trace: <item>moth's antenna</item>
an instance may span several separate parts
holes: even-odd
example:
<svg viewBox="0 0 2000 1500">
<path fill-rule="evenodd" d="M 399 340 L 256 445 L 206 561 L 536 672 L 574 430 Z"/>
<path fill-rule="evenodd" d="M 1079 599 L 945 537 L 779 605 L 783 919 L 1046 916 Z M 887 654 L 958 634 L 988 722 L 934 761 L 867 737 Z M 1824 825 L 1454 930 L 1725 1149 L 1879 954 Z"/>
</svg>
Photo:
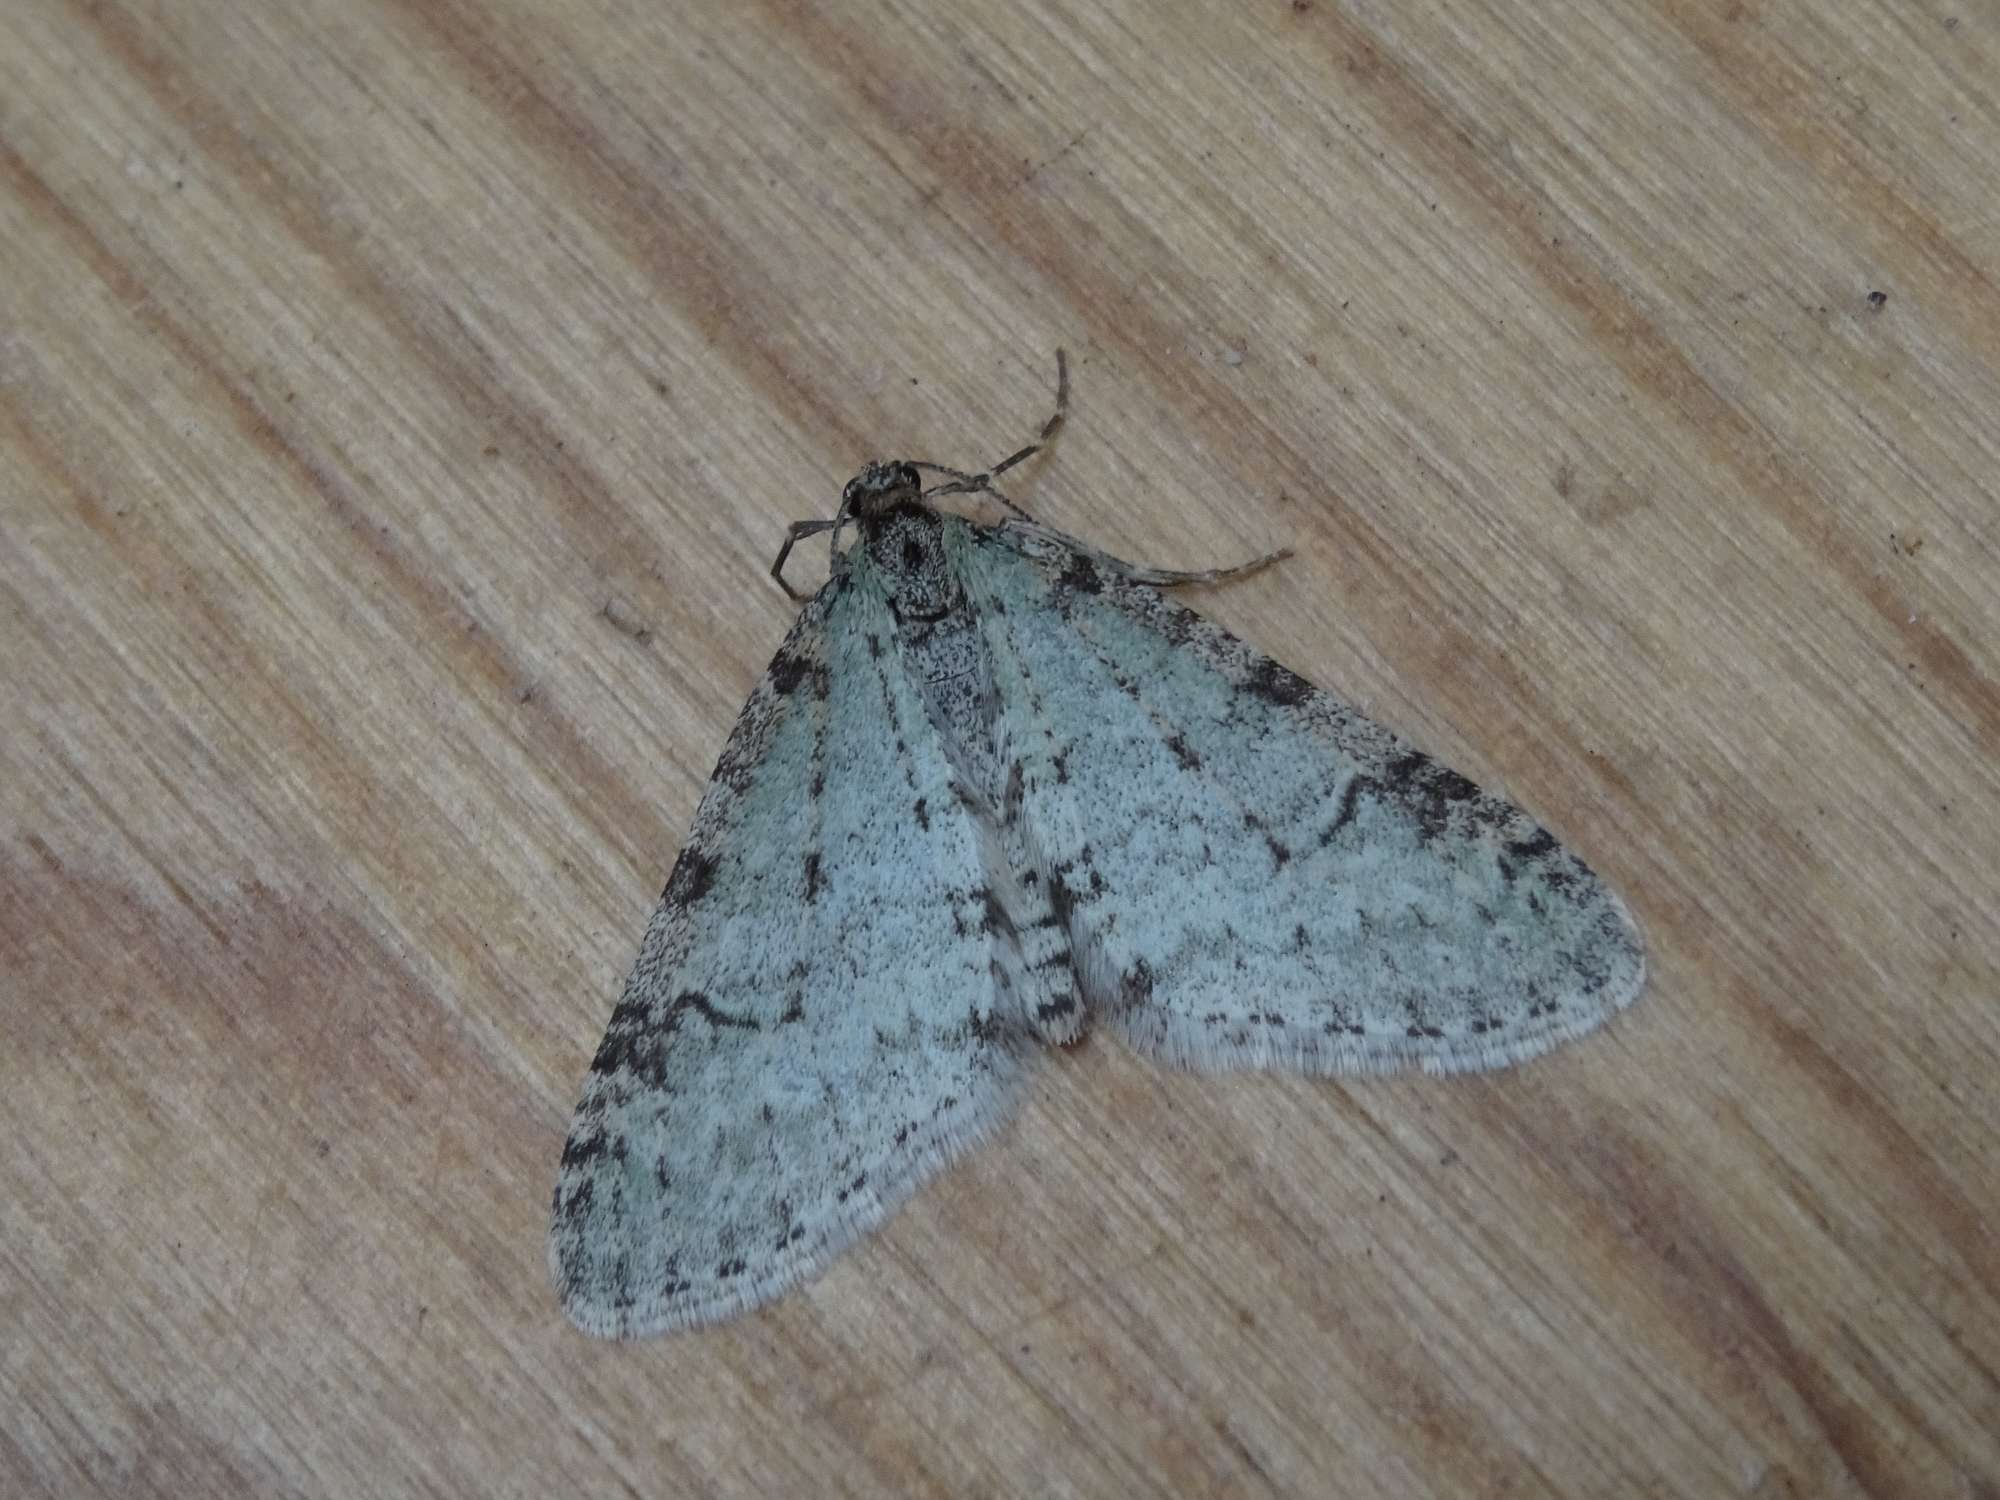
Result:
<svg viewBox="0 0 2000 1500">
<path fill-rule="evenodd" d="M 991 494 L 1023 519 L 1032 520 L 1026 511 L 997 489 L 993 480 L 1040 451 L 1052 442 L 1066 419 L 1069 388 L 1066 354 L 1060 346 L 1056 351 L 1058 381 L 1054 411 L 1044 424 L 1036 440 L 976 475 L 926 461 L 912 461 L 913 467 L 945 475 L 948 481 L 925 491 L 925 496 L 981 492 Z"/>
</svg>

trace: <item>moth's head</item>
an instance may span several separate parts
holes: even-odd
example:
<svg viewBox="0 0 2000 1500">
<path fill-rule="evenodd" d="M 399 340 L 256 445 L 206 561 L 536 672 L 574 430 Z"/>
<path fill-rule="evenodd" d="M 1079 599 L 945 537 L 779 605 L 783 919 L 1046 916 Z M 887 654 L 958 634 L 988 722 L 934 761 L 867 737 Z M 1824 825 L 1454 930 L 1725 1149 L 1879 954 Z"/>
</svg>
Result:
<svg viewBox="0 0 2000 1500">
<path fill-rule="evenodd" d="M 842 510 L 858 519 L 885 514 L 899 506 L 918 503 L 921 495 L 921 483 L 915 466 L 903 461 L 877 461 L 869 464 L 844 487 Z"/>
</svg>

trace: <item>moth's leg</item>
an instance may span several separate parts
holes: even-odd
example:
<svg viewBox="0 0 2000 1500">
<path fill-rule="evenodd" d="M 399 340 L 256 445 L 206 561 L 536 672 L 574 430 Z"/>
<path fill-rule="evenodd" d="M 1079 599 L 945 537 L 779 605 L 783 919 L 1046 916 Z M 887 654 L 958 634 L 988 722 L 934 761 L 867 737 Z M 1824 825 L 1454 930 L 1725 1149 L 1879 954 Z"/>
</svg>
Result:
<svg viewBox="0 0 2000 1500">
<path fill-rule="evenodd" d="M 1240 564 L 1219 568 L 1192 570 L 1170 570 L 1129 562 L 1094 549 L 1085 549 L 1097 564 L 1133 582 L 1159 587 L 1170 587 L 1188 584 L 1213 584 L 1249 575 L 1290 557 L 1293 549 L 1282 547 L 1274 551 Z"/>
<path fill-rule="evenodd" d="M 974 475 L 923 461 L 911 461 L 913 466 L 949 476 L 950 482 L 936 485 L 922 492 L 925 498 L 956 493 L 983 493 L 990 494 L 1023 521 L 1033 521 L 1029 513 L 1001 491 L 991 482 L 994 471 Z"/>
<path fill-rule="evenodd" d="M 913 460 L 910 467 L 944 475 L 950 482 L 933 486 L 923 492 L 926 497 L 937 494 L 988 491 L 997 494 L 991 487 L 992 471 L 979 474 L 973 474 L 929 461 Z"/>
<path fill-rule="evenodd" d="M 777 581 L 791 599 L 801 601 L 807 597 L 797 592 L 782 575 L 782 570 L 790 552 L 797 541 L 810 536 L 834 529 L 838 523 L 838 518 L 798 521 L 790 524 L 779 552 L 770 570 L 770 576 Z"/>
<path fill-rule="evenodd" d="M 1241 564 L 1228 567 L 1193 570 L 1164 569 L 1120 559 L 1056 529 L 1036 522 L 1025 521 L 1005 523 L 1012 529 L 1055 542 L 1088 558 L 1101 569 L 1130 581 L 1157 587 L 1170 587 L 1189 584 L 1213 584 L 1248 575 L 1292 556 L 1290 547 L 1281 548 Z"/>
<path fill-rule="evenodd" d="M 972 474 L 933 463 L 917 461 L 912 466 L 945 475 L 951 482 L 932 488 L 927 494 L 969 493 L 980 492 L 989 493 L 1024 520 L 1032 519 L 1025 510 L 998 490 L 993 483 L 996 478 L 1040 451 L 1052 441 L 1065 421 L 1068 402 L 1068 377 L 1065 351 L 1058 347 L 1056 353 L 1058 378 L 1055 409 L 1043 426 L 1036 440 L 978 474 Z"/>
</svg>

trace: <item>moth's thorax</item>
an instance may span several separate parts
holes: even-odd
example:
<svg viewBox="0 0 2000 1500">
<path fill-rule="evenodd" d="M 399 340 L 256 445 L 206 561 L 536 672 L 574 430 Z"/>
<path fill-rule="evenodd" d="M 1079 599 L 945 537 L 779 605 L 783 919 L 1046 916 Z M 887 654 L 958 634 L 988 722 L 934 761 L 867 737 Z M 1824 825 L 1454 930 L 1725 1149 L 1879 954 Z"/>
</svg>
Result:
<svg viewBox="0 0 2000 1500">
<path fill-rule="evenodd" d="M 947 554 L 944 518 L 916 498 L 907 499 L 884 511 L 864 513 L 859 520 L 864 546 L 896 618 L 907 623 L 934 621 L 964 607 L 963 594 Z"/>
</svg>

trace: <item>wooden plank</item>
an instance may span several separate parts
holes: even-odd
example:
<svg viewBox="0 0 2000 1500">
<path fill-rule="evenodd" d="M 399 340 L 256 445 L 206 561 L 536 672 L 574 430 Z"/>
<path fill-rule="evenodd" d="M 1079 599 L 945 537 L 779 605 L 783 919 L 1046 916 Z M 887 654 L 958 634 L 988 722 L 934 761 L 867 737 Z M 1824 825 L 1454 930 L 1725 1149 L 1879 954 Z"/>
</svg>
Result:
<svg viewBox="0 0 2000 1500">
<path fill-rule="evenodd" d="M 1771 3 L 878 5 L 307 3 L 276 7 L 47 4 L 0 15 L 0 519 L 0 950 L 9 1038 L 0 1067 L 0 1487 L 9 1493 L 1982 1494 L 2000 1487 L 2000 1019 L 1998 225 L 2000 25 L 1986 6 Z M 546 1193 L 578 1079 L 727 726 L 791 614 L 762 576 L 786 520 L 828 512 L 847 474 L 883 453 L 985 463 L 1033 432 L 1059 342 L 1073 355 L 1073 424 L 1016 490 L 1049 520 L 1124 555 L 1199 566 L 1290 543 L 1293 562 L 1199 601 L 1213 616 L 1545 818 L 1630 898 L 1653 949 L 1650 993 L 1602 1035 L 1508 1076 L 1439 1082 L 1170 1077 L 1099 1041 L 1048 1060 L 1023 1119 L 810 1289 L 725 1330 L 623 1348 L 587 1342 L 560 1319 L 543 1268 Z"/>
</svg>

